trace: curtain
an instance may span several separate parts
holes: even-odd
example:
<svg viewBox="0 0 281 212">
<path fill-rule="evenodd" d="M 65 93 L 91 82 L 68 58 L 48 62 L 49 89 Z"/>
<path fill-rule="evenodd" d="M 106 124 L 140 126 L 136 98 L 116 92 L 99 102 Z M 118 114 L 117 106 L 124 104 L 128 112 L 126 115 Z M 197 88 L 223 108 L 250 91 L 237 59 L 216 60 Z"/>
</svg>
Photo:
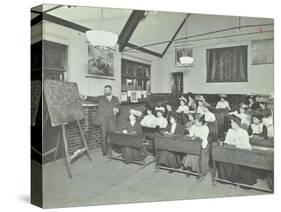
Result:
<svg viewBox="0 0 281 212">
<path fill-rule="evenodd" d="M 207 58 L 207 82 L 247 82 L 248 78 L 247 73 L 247 56 L 248 46 L 237 46 L 235 47 L 220 48 L 212 49 L 207 49 L 206 60 Z"/>
</svg>

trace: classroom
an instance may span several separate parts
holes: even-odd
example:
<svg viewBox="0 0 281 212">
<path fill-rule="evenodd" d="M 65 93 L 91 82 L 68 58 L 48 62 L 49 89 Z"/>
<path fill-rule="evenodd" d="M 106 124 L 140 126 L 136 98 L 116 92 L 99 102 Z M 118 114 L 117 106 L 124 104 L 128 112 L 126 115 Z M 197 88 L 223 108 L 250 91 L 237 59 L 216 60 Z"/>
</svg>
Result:
<svg viewBox="0 0 281 212">
<path fill-rule="evenodd" d="M 172 12 L 63 5 L 44 4 L 31 8 L 31 179 L 31 203 L 47 208 L 128 203 L 270 194 L 274 191 L 274 20 L 270 18 Z"/>
</svg>

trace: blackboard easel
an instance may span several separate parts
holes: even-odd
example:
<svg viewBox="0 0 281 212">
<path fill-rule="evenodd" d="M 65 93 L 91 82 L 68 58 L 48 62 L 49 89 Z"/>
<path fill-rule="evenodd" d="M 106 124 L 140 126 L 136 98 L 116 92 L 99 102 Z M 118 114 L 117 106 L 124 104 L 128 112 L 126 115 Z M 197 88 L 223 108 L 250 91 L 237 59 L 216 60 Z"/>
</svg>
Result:
<svg viewBox="0 0 281 212">
<path fill-rule="evenodd" d="M 86 155 L 91 162 L 91 158 L 89 154 L 88 147 L 84 134 L 82 127 L 79 121 L 84 118 L 82 103 L 80 98 L 77 84 L 72 82 L 67 82 L 55 80 L 44 80 L 44 94 L 46 101 L 48 112 L 52 127 L 59 126 L 61 127 L 62 136 L 63 144 L 66 160 L 66 165 L 67 171 L 69 178 L 72 178 L 71 164 L 78 160 L 81 156 Z M 66 132 L 67 130 L 66 125 L 70 122 L 75 122 L 78 128 L 82 141 L 83 148 L 77 150 L 70 156 L 69 150 L 69 146 Z M 55 159 L 59 145 L 60 139 L 58 139 L 56 147 L 51 151 L 55 153 Z"/>
</svg>

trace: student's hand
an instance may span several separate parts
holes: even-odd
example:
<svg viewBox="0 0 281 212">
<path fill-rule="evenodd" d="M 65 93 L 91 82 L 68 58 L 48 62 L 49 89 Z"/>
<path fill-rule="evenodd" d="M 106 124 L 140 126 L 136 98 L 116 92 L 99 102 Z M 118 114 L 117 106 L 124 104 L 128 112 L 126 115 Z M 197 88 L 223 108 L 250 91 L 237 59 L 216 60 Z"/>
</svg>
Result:
<svg viewBox="0 0 281 212">
<path fill-rule="evenodd" d="M 124 131 L 123 129 L 123 133 L 126 134 L 129 132 L 125 129 Z"/>
</svg>

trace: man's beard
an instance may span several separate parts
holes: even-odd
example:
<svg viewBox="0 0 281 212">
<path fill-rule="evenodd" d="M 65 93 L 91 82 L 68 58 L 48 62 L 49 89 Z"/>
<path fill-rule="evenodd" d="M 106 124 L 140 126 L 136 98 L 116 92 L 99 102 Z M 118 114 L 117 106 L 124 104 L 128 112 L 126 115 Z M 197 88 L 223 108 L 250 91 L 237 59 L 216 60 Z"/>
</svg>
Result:
<svg viewBox="0 0 281 212">
<path fill-rule="evenodd" d="M 110 96 L 112 94 L 110 93 L 105 93 L 105 96 Z"/>
</svg>

